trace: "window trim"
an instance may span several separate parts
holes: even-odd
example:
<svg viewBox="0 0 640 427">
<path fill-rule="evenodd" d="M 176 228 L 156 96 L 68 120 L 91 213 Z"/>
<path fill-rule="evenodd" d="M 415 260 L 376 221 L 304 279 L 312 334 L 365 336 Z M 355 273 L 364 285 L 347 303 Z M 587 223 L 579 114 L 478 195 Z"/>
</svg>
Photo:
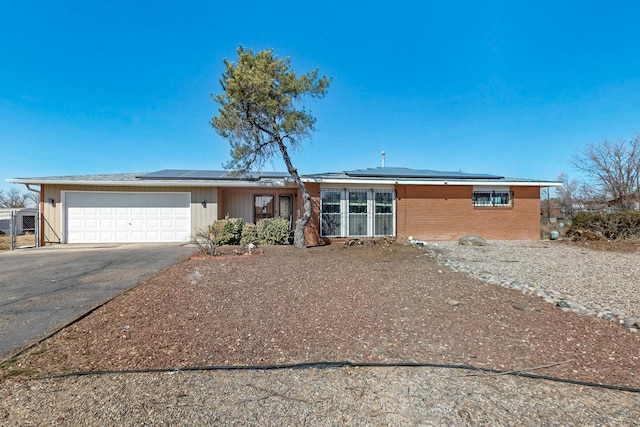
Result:
<svg viewBox="0 0 640 427">
<path fill-rule="evenodd" d="M 343 188 L 328 187 L 320 189 L 320 231 L 320 238 L 367 238 L 380 237 L 386 235 L 396 235 L 396 193 L 394 188 L 385 187 L 363 188 L 359 187 Z M 329 235 L 325 234 L 323 216 L 323 200 L 326 193 L 339 193 L 340 197 L 338 218 L 339 222 L 338 230 L 340 234 L 333 234 Z M 350 194 L 358 192 L 366 193 L 366 228 L 365 234 L 350 234 L 350 227 L 351 215 L 357 215 L 361 217 L 364 213 L 350 213 Z M 391 213 L 376 213 L 376 194 L 383 193 L 391 194 Z M 376 220 L 381 216 L 388 216 L 391 215 L 391 234 L 376 234 Z M 330 213 L 335 217 L 336 213 Z"/>
<path fill-rule="evenodd" d="M 377 234 L 376 232 L 377 218 L 382 217 L 391 216 L 391 221 L 392 235 L 395 236 L 396 234 L 396 220 L 395 222 L 396 214 L 395 203 L 396 199 L 394 190 L 387 191 L 379 190 L 378 191 L 374 191 L 372 201 L 373 228 L 372 232 L 375 237 L 379 237 L 384 236 L 390 234 Z M 378 205 L 382 206 L 386 206 L 386 203 L 378 203 L 376 197 L 379 194 L 391 194 L 391 213 L 383 212 L 378 213 L 377 210 Z"/>
<path fill-rule="evenodd" d="M 512 208 L 514 203 L 514 193 L 510 187 L 494 187 L 474 186 L 471 200 L 474 208 Z M 506 203 L 497 201 L 500 200 L 504 200 L 505 194 L 508 199 Z"/>
<path fill-rule="evenodd" d="M 342 218 L 344 210 L 343 206 L 344 202 L 342 195 L 342 189 L 328 188 L 326 189 L 321 189 L 320 194 L 320 207 L 319 211 L 320 215 L 320 236 L 329 238 L 334 237 L 340 237 L 343 233 L 343 228 L 344 222 Z M 327 193 L 337 193 L 339 194 L 337 206 L 338 206 L 338 213 L 326 213 L 332 215 L 337 215 L 339 219 L 340 225 L 338 228 L 338 234 L 324 235 L 323 218 L 324 213 L 323 210 L 323 195 Z M 335 203 L 331 203 L 331 205 L 336 205 Z"/>
<path fill-rule="evenodd" d="M 263 194 L 253 194 L 253 209 L 254 225 L 261 219 L 270 218 L 275 218 L 275 203 L 276 199 L 274 194 L 267 194 L 261 193 Z M 272 200 L 261 208 L 264 209 L 271 205 L 270 212 L 266 212 L 262 215 L 259 216 L 256 208 L 258 208 L 257 201 L 258 198 L 262 198 L 264 197 L 268 197 Z"/>
</svg>

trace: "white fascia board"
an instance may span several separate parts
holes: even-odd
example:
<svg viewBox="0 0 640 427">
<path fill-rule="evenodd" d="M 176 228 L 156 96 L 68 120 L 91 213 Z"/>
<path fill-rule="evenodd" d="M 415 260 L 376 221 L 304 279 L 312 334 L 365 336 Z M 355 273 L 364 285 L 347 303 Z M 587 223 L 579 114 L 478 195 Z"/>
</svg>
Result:
<svg viewBox="0 0 640 427">
<path fill-rule="evenodd" d="M 506 181 L 484 180 L 431 180 L 427 181 L 419 180 L 404 180 L 400 179 L 396 180 L 356 179 L 324 179 L 320 178 L 306 179 L 303 178 L 303 181 L 317 183 L 335 185 L 414 185 L 426 185 L 430 186 L 437 185 L 468 186 L 502 186 L 506 187 L 515 186 L 528 186 L 551 187 L 561 187 L 563 183 L 552 181 Z"/>
<path fill-rule="evenodd" d="M 21 179 L 6 179 L 7 182 L 19 184 L 44 185 L 77 185 L 82 186 L 86 185 L 97 186 L 115 186 L 138 187 L 294 187 L 295 185 L 289 181 L 285 180 L 253 181 L 246 181 L 238 180 L 228 181 L 184 180 L 180 181 L 176 180 L 114 181 L 71 180 L 39 180 Z"/>
</svg>

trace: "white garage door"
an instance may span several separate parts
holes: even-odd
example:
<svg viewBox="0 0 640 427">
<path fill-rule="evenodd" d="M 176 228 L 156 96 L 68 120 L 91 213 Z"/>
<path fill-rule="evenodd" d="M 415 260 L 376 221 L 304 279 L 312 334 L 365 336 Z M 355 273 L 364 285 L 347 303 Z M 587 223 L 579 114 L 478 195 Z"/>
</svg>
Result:
<svg viewBox="0 0 640 427">
<path fill-rule="evenodd" d="M 65 192 L 66 220 L 66 243 L 92 243 L 165 242 L 181 242 L 190 240 L 191 224 L 190 193 L 132 193 L 110 192 Z"/>
</svg>

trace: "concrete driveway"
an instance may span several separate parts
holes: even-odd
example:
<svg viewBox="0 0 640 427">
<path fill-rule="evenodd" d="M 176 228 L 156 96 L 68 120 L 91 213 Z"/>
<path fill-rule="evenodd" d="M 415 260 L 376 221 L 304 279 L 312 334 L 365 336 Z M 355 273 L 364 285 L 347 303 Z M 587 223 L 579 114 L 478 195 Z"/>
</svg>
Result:
<svg viewBox="0 0 640 427">
<path fill-rule="evenodd" d="M 104 245 L 62 245 L 0 253 L 0 360 L 4 360 L 28 344 L 46 336 L 97 306 L 143 280 L 185 258 L 196 250 L 192 245 L 166 244 L 108 244 Z"/>
</svg>

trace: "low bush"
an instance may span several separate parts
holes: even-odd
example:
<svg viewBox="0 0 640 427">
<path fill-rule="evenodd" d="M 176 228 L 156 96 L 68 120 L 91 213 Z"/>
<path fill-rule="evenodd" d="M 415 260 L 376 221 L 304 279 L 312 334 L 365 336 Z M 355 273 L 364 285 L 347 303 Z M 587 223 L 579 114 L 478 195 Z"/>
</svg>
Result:
<svg viewBox="0 0 640 427">
<path fill-rule="evenodd" d="M 209 237 L 215 246 L 226 245 L 236 245 L 241 244 L 246 245 L 251 243 L 256 244 L 283 245 L 288 243 L 289 239 L 289 221 L 283 218 L 270 218 L 258 220 L 257 224 L 247 223 L 241 218 L 232 218 L 215 221 L 209 228 Z"/>
<path fill-rule="evenodd" d="M 259 242 L 258 230 L 256 225 L 252 223 L 245 223 L 242 230 L 240 243 L 244 245 L 253 244 L 258 244 Z"/>
<path fill-rule="evenodd" d="M 570 236 L 580 236 L 586 230 L 596 234 L 599 234 L 608 239 L 613 240 L 619 239 L 640 238 L 640 212 L 620 212 L 616 213 L 605 214 L 597 213 L 582 213 L 576 214 L 573 218 L 571 228 L 568 234 Z"/>
<path fill-rule="evenodd" d="M 265 244 L 282 245 L 288 243 L 289 235 L 289 220 L 282 218 L 270 218 L 259 220 L 256 225 L 258 239 L 260 244 Z"/>
<path fill-rule="evenodd" d="M 244 219 L 240 218 L 228 218 L 230 219 L 217 220 L 209 227 L 210 239 L 216 245 L 235 245 L 240 244 L 242 234 L 242 230 L 245 224 Z"/>
</svg>

